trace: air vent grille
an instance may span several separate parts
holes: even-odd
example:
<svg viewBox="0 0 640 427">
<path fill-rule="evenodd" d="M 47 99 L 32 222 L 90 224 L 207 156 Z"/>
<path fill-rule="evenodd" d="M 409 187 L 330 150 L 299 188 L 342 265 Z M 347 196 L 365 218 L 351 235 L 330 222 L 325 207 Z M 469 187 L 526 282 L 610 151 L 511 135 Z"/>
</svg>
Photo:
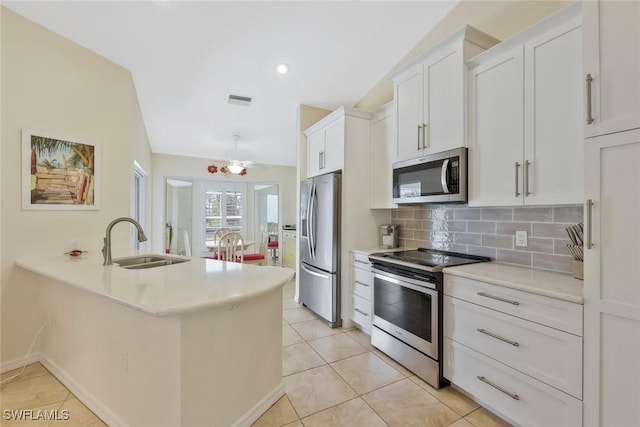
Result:
<svg viewBox="0 0 640 427">
<path fill-rule="evenodd" d="M 233 94 L 229 94 L 228 101 L 228 103 L 237 105 L 248 106 L 250 105 L 252 101 L 251 97 L 242 96 Z"/>
</svg>

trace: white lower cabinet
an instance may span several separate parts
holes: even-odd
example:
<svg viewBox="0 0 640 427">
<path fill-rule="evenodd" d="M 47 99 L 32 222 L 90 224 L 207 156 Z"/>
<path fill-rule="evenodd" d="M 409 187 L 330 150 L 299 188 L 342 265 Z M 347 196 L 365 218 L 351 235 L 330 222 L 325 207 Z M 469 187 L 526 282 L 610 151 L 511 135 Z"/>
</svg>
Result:
<svg viewBox="0 0 640 427">
<path fill-rule="evenodd" d="M 352 300 L 351 309 L 351 320 L 359 326 L 366 333 L 370 336 L 373 314 L 373 277 L 369 260 L 367 254 L 356 252 L 351 252 L 351 256 L 350 295 Z"/>
<path fill-rule="evenodd" d="M 492 410 L 520 425 L 535 426 L 582 426 L 583 368 L 582 305 L 486 282 L 445 274 L 443 306 L 444 376 L 454 384 L 464 390 Z"/>
</svg>

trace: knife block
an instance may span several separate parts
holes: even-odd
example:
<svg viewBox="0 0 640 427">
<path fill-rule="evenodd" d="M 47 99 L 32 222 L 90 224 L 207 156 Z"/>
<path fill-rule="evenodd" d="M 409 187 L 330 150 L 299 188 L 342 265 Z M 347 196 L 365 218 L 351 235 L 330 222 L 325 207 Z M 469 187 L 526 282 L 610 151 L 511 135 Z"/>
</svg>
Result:
<svg viewBox="0 0 640 427">
<path fill-rule="evenodd" d="M 578 279 L 583 280 L 583 261 L 572 260 L 572 269 L 573 277 Z"/>
</svg>

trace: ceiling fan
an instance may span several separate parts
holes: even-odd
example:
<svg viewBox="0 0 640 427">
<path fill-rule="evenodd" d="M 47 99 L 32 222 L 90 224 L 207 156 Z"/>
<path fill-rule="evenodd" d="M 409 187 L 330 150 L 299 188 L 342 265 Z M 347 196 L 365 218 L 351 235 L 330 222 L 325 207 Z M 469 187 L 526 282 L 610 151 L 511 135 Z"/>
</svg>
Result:
<svg viewBox="0 0 640 427">
<path fill-rule="evenodd" d="M 245 175 L 248 168 L 252 168 L 255 162 L 243 160 L 229 160 L 228 163 L 220 168 L 220 172 L 225 173 L 230 173 L 240 175 Z M 233 135 L 232 139 L 233 138 L 235 146 L 235 155 L 237 158 L 237 147 L 240 136 L 238 135 Z M 208 169 L 210 173 L 216 173 L 218 169 L 215 165 L 210 165 Z"/>
</svg>

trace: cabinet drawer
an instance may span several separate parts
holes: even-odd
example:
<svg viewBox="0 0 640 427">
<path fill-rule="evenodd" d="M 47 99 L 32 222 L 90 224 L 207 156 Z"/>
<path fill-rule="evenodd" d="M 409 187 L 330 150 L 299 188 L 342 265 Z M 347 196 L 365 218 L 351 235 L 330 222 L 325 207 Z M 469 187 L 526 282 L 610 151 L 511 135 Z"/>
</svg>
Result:
<svg viewBox="0 0 640 427">
<path fill-rule="evenodd" d="M 582 339 L 574 335 L 511 316 L 454 298 L 445 295 L 444 300 L 444 335 L 462 344 L 497 360 L 577 398 L 582 399 Z"/>
<path fill-rule="evenodd" d="M 582 305 L 505 287 L 466 278 L 445 274 L 444 294 L 480 305 L 544 325 L 571 333 L 582 337 L 583 309 Z"/>
<path fill-rule="evenodd" d="M 364 331 L 370 334 L 370 330 L 372 321 L 372 306 L 371 302 L 354 294 L 352 296 L 353 300 L 352 319 L 353 321 L 362 327 Z"/>
<path fill-rule="evenodd" d="M 502 364 L 446 337 L 444 337 L 444 376 L 487 406 L 520 425 L 545 427 L 552 426 L 582 426 L 582 405 L 581 401 Z"/>
<path fill-rule="evenodd" d="M 368 254 L 353 252 L 351 254 L 351 265 L 357 267 L 362 268 L 369 269 L 371 265 L 369 260 L 368 258 Z"/>
<path fill-rule="evenodd" d="M 372 295 L 373 279 L 371 271 L 359 268 L 352 268 L 353 280 L 353 287 L 352 291 L 357 295 L 370 301 L 372 299 Z"/>
</svg>

